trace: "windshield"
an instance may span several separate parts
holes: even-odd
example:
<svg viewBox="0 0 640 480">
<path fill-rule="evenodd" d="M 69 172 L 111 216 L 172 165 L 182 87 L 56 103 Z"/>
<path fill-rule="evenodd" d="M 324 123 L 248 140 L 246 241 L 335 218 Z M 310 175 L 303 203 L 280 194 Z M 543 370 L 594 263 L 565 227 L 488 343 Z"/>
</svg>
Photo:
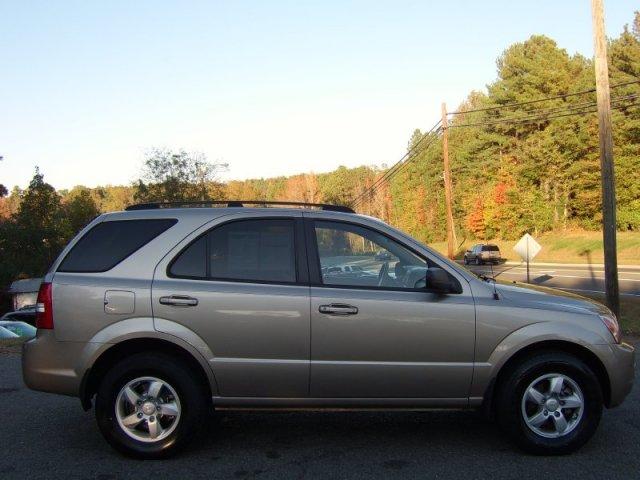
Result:
<svg viewBox="0 0 640 480">
<path fill-rule="evenodd" d="M 0 326 L 0 339 L 18 338 L 18 335 L 10 331 L 5 328 Z"/>
<path fill-rule="evenodd" d="M 24 322 L 12 321 L 4 321 L 0 323 L 0 327 L 10 332 L 19 337 L 30 338 L 34 337 L 36 334 L 36 328 Z"/>
</svg>

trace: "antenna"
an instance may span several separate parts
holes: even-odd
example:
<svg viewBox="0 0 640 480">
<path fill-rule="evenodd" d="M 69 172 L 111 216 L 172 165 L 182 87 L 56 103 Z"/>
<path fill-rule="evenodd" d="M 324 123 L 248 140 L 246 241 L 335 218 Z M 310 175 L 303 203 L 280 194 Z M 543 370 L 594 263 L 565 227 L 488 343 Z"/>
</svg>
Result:
<svg viewBox="0 0 640 480">
<path fill-rule="evenodd" d="M 493 296 L 494 300 L 498 300 L 500 299 L 497 291 L 496 284 L 496 278 L 494 275 L 493 267 L 493 263 L 491 261 L 490 263 L 491 276 L 493 283 Z"/>
</svg>

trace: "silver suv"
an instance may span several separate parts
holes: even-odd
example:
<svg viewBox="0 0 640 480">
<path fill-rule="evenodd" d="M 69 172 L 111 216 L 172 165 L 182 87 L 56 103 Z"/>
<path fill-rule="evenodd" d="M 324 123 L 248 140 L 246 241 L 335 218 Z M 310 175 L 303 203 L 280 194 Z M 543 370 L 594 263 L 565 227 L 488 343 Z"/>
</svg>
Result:
<svg viewBox="0 0 640 480">
<path fill-rule="evenodd" d="M 576 450 L 595 433 L 604 407 L 618 406 L 632 388 L 634 349 L 621 341 L 617 320 L 606 307 L 584 298 L 545 288 L 485 281 L 406 235 L 376 219 L 351 213 L 345 206 L 307 205 L 302 208 L 249 208 L 236 202 L 217 208 L 175 208 L 170 204 L 146 204 L 98 217 L 65 248 L 44 279 L 37 302 L 37 337 L 24 345 L 23 372 L 26 384 L 33 389 L 79 397 L 85 410 L 95 404 L 97 423 L 106 440 L 122 453 L 145 458 L 164 457 L 183 447 L 203 424 L 207 413 L 217 408 L 338 408 L 485 409 L 524 450 L 540 454 L 562 454 Z"/>
<path fill-rule="evenodd" d="M 464 264 L 467 265 L 474 262 L 477 266 L 486 263 L 499 263 L 501 259 L 500 251 L 498 246 L 490 244 L 476 244 L 471 249 L 466 251 L 464 255 Z"/>
</svg>

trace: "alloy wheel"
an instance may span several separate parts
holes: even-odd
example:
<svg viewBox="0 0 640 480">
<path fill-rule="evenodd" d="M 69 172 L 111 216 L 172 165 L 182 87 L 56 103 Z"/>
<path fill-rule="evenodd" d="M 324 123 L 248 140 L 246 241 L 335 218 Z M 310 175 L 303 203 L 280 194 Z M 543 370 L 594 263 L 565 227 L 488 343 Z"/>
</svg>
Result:
<svg viewBox="0 0 640 480">
<path fill-rule="evenodd" d="M 567 376 L 559 373 L 551 373 L 540 376 L 533 381 L 524 392 L 521 404 L 522 416 L 529 429 L 541 436 L 547 438 L 557 438 L 567 435 L 579 425 L 584 413 L 584 395 L 576 382 Z"/>
<path fill-rule="evenodd" d="M 123 386 L 116 398 L 115 407 L 116 418 L 123 431 L 133 439 L 144 442 L 155 442 L 164 439 L 173 432 L 179 423 L 181 412 L 181 406 L 179 398 L 175 390 L 169 383 L 155 377 L 141 377 L 130 381 Z"/>
</svg>

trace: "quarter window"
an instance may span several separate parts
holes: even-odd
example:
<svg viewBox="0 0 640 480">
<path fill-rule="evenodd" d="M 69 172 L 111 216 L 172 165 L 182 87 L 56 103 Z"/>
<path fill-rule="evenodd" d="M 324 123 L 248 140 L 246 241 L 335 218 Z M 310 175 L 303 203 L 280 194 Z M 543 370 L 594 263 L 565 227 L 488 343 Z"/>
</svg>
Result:
<svg viewBox="0 0 640 480">
<path fill-rule="evenodd" d="M 141 219 L 137 220 L 122 220 L 101 222 L 95 226 L 80 239 L 66 256 L 58 268 L 58 272 L 79 272 L 86 273 L 107 271 L 111 269 L 176 223 L 177 219 Z"/>
<path fill-rule="evenodd" d="M 171 267 L 170 271 L 173 276 L 197 278 L 205 278 L 207 274 L 206 261 L 207 237 L 206 234 L 194 242 L 176 258 Z"/>
</svg>

